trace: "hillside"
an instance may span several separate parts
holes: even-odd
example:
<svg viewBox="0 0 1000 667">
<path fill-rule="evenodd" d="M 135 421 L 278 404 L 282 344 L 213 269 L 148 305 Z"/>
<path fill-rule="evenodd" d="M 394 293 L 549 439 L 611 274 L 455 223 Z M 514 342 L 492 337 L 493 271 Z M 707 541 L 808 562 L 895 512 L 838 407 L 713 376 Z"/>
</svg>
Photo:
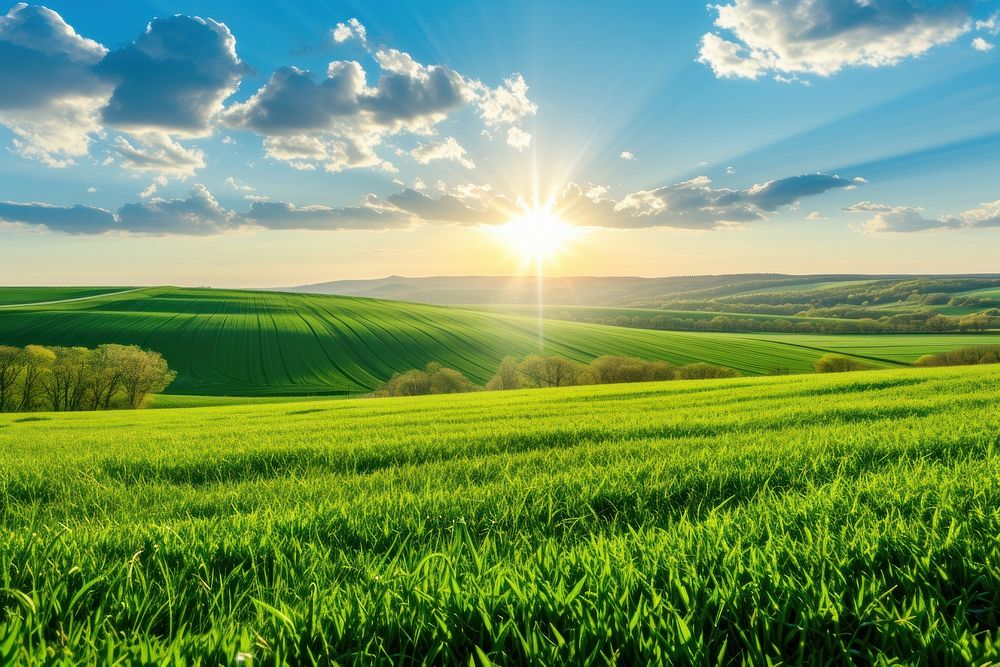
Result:
<svg viewBox="0 0 1000 667">
<path fill-rule="evenodd" d="M 0 515 L 5 531 L 0 550 L 7 606 L 0 632 L 0 663 L 55 663 L 51 651 L 63 651 L 66 664 L 194 662 L 231 665 L 237 652 L 251 653 L 255 664 L 841 664 L 888 664 L 917 655 L 920 665 L 992 664 L 1000 658 L 997 618 L 1000 613 L 1000 456 L 995 445 L 1000 426 L 1000 366 L 956 369 L 909 369 L 853 374 L 589 387 L 435 397 L 31 416 L 0 415 Z"/>
<path fill-rule="evenodd" d="M 318 394 L 370 391 L 394 374 L 435 361 L 459 370 L 478 383 L 486 382 L 506 354 L 521 356 L 539 351 L 539 322 L 533 318 L 437 306 L 356 298 L 249 291 L 172 288 L 148 288 L 126 293 L 56 304 L 0 309 L 0 344 L 95 345 L 108 342 L 136 344 L 162 353 L 179 376 L 169 390 L 174 393 L 251 395 Z M 543 351 L 586 362 L 602 354 L 618 354 L 683 364 L 701 361 L 735 368 L 747 374 L 766 374 L 776 369 L 809 373 L 813 362 L 827 351 L 845 351 L 884 365 L 906 363 L 927 352 L 950 349 L 975 342 L 997 342 L 998 336 L 848 336 L 742 335 L 639 330 L 568 322 L 545 321 Z"/>
<path fill-rule="evenodd" d="M 593 277 L 546 277 L 543 282 L 543 302 L 551 306 L 566 305 L 664 307 L 669 303 L 719 300 L 723 303 L 767 305 L 802 302 L 803 307 L 841 303 L 862 303 L 870 290 L 878 295 L 889 294 L 894 300 L 905 299 L 911 294 L 968 293 L 1000 289 L 1000 275 L 949 276 L 824 274 L 820 275 L 736 274 L 651 278 L 621 276 Z M 382 279 L 334 281 L 288 288 L 292 292 L 369 297 L 451 305 L 490 304 L 534 304 L 537 300 L 538 286 L 535 278 L 528 276 L 461 276 L 415 277 L 390 276 Z"/>
</svg>

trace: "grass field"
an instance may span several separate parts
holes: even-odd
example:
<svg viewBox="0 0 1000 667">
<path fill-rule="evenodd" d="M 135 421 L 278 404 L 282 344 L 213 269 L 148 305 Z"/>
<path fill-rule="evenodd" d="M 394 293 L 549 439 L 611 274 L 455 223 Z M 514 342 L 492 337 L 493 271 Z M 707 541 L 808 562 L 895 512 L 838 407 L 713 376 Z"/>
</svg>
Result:
<svg viewBox="0 0 1000 667">
<path fill-rule="evenodd" d="M 113 287 L 0 287 L 0 306 L 16 305 L 34 303 L 84 298 L 120 291 L 127 288 Z"/>
<path fill-rule="evenodd" d="M 432 664 L 742 664 L 984 664 L 1000 659 L 1000 367 L 909 369 L 853 374 L 589 387 L 404 399 L 328 401 L 135 412 L 0 416 L 1 574 L 0 664 L 16 659 L 70 664 L 235 663 L 238 652 L 253 655 L 253 663 Z"/>
<path fill-rule="evenodd" d="M 531 318 L 453 308 L 357 298 L 265 292 L 169 288 L 154 288 L 67 303 L 0 310 L 0 344 L 94 345 L 110 342 L 139 345 L 162 353 L 179 376 L 168 391 L 179 394 L 215 395 L 322 394 L 370 391 L 394 374 L 435 361 L 460 370 L 477 383 L 487 381 L 504 355 L 524 355 L 538 351 L 538 322 Z M 1000 337 L 936 336 L 779 336 L 651 331 L 546 320 L 544 351 L 585 362 L 601 354 L 618 354 L 683 364 L 699 361 L 732 367 L 748 374 L 765 374 L 777 368 L 809 373 L 814 361 L 828 351 L 854 351 L 881 365 L 903 364 L 928 351 L 980 342 L 997 342 Z"/>
<path fill-rule="evenodd" d="M 559 319 L 563 313 L 568 313 L 580 322 L 589 319 L 602 320 L 621 316 L 628 317 L 650 318 L 660 315 L 667 317 L 682 317 L 686 319 L 709 320 L 719 316 L 762 321 L 770 321 L 779 320 L 793 322 L 834 322 L 841 321 L 836 318 L 728 312 L 619 307 L 599 306 L 552 305 L 543 307 L 543 317 Z M 527 316 L 532 316 L 537 313 L 537 306 L 527 305 L 497 305 L 487 304 L 480 306 L 471 306 L 479 310 Z"/>
</svg>

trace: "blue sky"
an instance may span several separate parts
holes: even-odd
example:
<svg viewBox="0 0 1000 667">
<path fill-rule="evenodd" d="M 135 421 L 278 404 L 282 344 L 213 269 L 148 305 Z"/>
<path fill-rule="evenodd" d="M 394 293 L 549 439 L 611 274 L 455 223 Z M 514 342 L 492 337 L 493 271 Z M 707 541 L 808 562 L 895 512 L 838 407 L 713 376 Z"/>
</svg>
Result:
<svg viewBox="0 0 1000 667">
<path fill-rule="evenodd" d="M 338 278 L 409 274 L 511 273 L 522 269 L 521 244 L 502 244 L 491 231 L 520 216 L 543 225 L 554 215 L 581 231 L 545 268 L 549 273 L 658 275 L 755 271 L 816 272 L 994 272 L 1000 209 L 1000 1 L 723 0 L 717 7 L 696 3 L 516 2 L 98 2 L 0 6 L 0 284 L 57 283 L 288 285 Z"/>
</svg>

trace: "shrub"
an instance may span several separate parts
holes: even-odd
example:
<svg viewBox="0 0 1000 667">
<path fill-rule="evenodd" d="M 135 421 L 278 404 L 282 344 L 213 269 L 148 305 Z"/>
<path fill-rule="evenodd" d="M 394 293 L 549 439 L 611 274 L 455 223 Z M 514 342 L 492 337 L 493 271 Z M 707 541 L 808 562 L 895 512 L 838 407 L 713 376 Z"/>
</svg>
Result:
<svg viewBox="0 0 1000 667">
<path fill-rule="evenodd" d="M 698 362 L 681 367 L 678 371 L 677 379 L 716 379 L 741 377 L 742 373 L 735 369 Z"/>
<path fill-rule="evenodd" d="M 1000 363 L 1000 345 L 985 345 L 981 346 L 971 346 L 935 354 L 924 355 L 917 360 L 914 365 L 928 367 L 989 364 Z"/>
<path fill-rule="evenodd" d="M 814 363 L 814 369 L 816 373 L 834 373 L 867 370 L 872 370 L 872 366 L 853 358 L 837 354 L 827 354 Z"/>
<path fill-rule="evenodd" d="M 479 388 L 458 371 L 453 369 L 442 367 L 439 363 L 432 363 L 427 364 L 424 370 L 413 369 L 401 374 L 396 374 L 379 389 L 374 394 L 382 397 L 461 393 L 479 390 Z"/>
</svg>

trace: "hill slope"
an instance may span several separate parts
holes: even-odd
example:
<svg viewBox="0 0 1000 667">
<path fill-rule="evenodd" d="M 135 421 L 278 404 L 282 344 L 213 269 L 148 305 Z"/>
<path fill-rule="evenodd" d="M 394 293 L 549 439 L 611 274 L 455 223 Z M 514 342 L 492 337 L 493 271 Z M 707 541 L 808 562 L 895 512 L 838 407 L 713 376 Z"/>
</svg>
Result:
<svg viewBox="0 0 1000 667">
<path fill-rule="evenodd" d="M 170 288 L 151 288 L 69 303 L 0 309 L 0 344 L 94 345 L 109 342 L 135 344 L 161 352 L 180 376 L 170 389 L 173 393 L 258 395 L 355 392 L 372 390 L 393 374 L 435 361 L 458 369 L 479 383 L 489 379 L 503 355 L 523 355 L 539 351 L 538 322 L 532 318 L 435 306 L 354 298 L 268 292 Z M 963 337 L 812 337 L 686 333 L 629 329 L 568 322 L 546 321 L 544 351 L 583 361 L 602 354 L 622 354 L 683 364 L 700 361 L 736 368 L 748 374 L 765 374 L 776 368 L 805 373 L 824 351 L 841 349 L 887 364 L 909 361 L 925 351 L 956 347 L 971 339 Z"/>
<path fill-rule="evenodd" d="M 237 652 L 252 652 L 254 664 L 836 664 L 994 664 L 1000 657 L 1000 454 L 998 450 L 1000 366 L 957 369 L 913 369 L 837 375 L 608 386 L 435 397 L 36 416 L 0 415 L 1 569 L 5 573 L 7 661 L 52 665 L 59 654 L 75 664 L 165 663 L 170 654 L 206 664 L 232 664 Z"/>
</svg>

